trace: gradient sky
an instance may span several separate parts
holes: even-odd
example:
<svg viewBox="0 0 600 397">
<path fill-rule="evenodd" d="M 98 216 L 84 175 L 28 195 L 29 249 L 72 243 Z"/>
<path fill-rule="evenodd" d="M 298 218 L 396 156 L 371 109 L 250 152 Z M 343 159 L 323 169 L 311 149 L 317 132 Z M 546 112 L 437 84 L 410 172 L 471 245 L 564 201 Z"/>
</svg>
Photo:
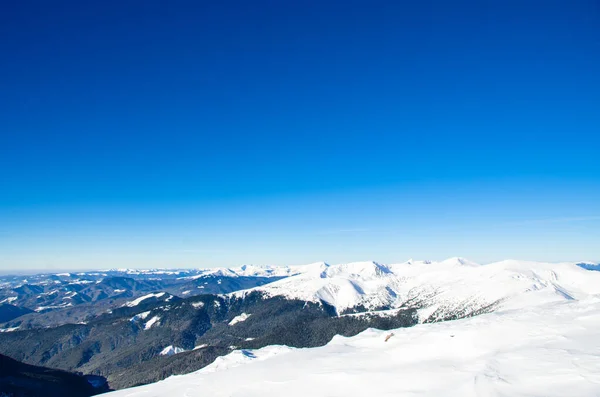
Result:
<svg viewBox="0 0 600 397">
<path fill-rule="evenodd" d="M 49 269 L 127 267 L 196 267 L 248 264 L 297 264 L 323 260 L 333 263 L 371 259 L 383 262 L 463 256 L 481 262 L 512 258 L 552 261 L 600 259 L 600 4 L 596 1 L 160 1 L 90 2 L 60 1 L 20 1 L 4 4 L 0 17 L 0 269 Z"/>
</svg>

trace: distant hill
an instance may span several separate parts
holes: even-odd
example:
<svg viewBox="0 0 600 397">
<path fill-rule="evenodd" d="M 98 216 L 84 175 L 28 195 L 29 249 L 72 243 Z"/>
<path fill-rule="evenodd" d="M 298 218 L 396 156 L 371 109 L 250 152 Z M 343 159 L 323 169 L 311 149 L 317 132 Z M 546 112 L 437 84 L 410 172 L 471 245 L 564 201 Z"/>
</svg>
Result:
<svg viewBox="0 0 600 397">
<path fill-rule="evenodd" d="M 0 323 L 7 322 L 26 314 L 32 313 L 33 311 L 27 308 L 22 307 L 18 307 L 10 304 L 0 304 Z"/>
</svg>

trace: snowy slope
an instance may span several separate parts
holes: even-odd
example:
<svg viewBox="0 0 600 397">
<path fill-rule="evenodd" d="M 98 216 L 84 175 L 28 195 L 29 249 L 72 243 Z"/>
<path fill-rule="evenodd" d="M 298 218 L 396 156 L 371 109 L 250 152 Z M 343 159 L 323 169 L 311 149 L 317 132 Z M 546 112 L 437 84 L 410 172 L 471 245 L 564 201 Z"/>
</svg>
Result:
<svg viewBox="0 0 600 397">
<path fill-rule="evenodd" d="M 481 266 L 462 258 L 452 258 L 441 262 L 422 262 L 410 261 L 398 264 L 385 265 L 374 262 L 358 262 L 336 265 L 318 263 L 295 269 L 299 274 L 249 290 L 234 292 L 233 296 L 243 296 L 252 291 L 260 291 L 269 296 L 281 296 L 315 302 L 324 302 L 335 307 L 339 315 L 361 306 L 368 310 L 390 309 L 409 306 L 419 308 L 421 321 L 435 321 L 454 316 L 459 317 L 490 311 L 501 307 L 508 308 L 539 304 L 545 302 L 584 298 L 600 291 L 600 273 L 587 271 L 574 264 L 568 263 L 555 264 L 520 261 L 504 261 Z"/>
<path fill-rule="evenodd" d="M 539 397 L 600 396 L 600 298 L 596 296 L 580 300 L 566 300 L 515 309 L 505 310 L 461 320 L 420 325 L 389 331 L 368 330 L 352 338 L 337 337 L 325 347 L 306 349 L 289 349 L 278 345 L 252 351 L 236 351 L 195 373 L 172 377 L 158 383 L 107 394 L 111 397 L 196 396 L 318 396 L 448 396 L 452 397 L 489 396 Z M 503 267 L 512 267 L 506 262 Z"/>
<path fill-rule="evenodd" d="M 251 316 L 245 313 L 242 313 L 242 314 L 235 317 L 227 324 L 230 326 L 232 326 L 238 323 L 242 322 L 246 320 Z"/>
<path fill-rule="evenodd" d="M 159 355 L 164 356 L 170 356 L 181 353 L 186 351 L 186 350 L 180 347 L 176 347 L 172 345 L 169 345 L 160 352 Z"/>
<path fill-rule="evenodd" d="M 167 293 L 163 292 L 159 292 L 161 293 L 153 293 L 142 296 L 132 301 L 127 302 L 124 306 L 131 307 L 133 307 L 137 306 L 144 301 L 153 298 L 159 298 L 165 295 Z"/>
</svg>

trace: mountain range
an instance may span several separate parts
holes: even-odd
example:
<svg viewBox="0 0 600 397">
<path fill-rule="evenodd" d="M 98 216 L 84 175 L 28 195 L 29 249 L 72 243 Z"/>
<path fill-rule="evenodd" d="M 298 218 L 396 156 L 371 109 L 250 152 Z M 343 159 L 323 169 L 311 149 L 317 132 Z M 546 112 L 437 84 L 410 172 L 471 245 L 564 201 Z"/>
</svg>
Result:
<svg viewBox="0 0 600 397">
<path fill-rule="evenodd" d="M 137 271 L 125 269 L 85 273 L 1 278 L 3 303 L 29 311 L 4 323 L 0 335 L 0 352 L 24 363 L 92 374 L 106 377 L 114 390 L 156 382 L 176 374 L 205 371 L 230 359 L 254 362 L 255 358 L 300 348 L 328 347 L 337 336 L 360 338 L 371 327 L 396 334 L 406 327 L 423 328 L 430 324 L 508 312 L 531 311 L 542 307 L 594 300 L 600 293 L 600 272 L 586 270 L 591 264 L 563 263 L 555 264 L 508 260 L 482 266 L 462 258 L 452 258 L 441 262 L 415 261 L 393 264 L 362 262 L 333 265 L 321 262 L 308 265 L 276 268 L 248 267 L 229 269 L 167 271 L 163 270 Z M 80 300 L 67 299 L 79 295 L 87 297 Z M 72 303 L 62 308 L 58 301 Z"/>
<path fill-rule="evenodd" d="M 293 397 L 316 396 L 342 397 L 372 395 L 380 396 L 457 397 L 505 396 L 528 397 L 597 396 L 600 390 L 600 341 L 597 334 L 600 324 L 600 300 L 596 294 L 594 298 L 525 306 L 519 309 L 499 309 L 495 312 L 458 320 L 419 325 L 386 331 L 370 329 L 350 338 L 335 336 L 326 346 L 306 349 L 297 349 L 286 346 L 273 345 L 258 349 L 237 349 L 195 373 L 170 378 L 153 384 L 109 393 L 110 397 L 148 397 L 171 396 L 176 397 L 223 396 L 267 397 L 284 395 Z"/>
</svg>

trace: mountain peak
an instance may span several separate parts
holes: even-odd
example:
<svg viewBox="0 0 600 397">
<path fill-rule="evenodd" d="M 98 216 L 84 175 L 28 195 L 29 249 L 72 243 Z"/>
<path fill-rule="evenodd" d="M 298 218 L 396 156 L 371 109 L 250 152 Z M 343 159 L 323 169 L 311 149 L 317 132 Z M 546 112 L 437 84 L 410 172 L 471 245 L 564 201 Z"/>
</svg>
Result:
<svg viewBox="0 0 600 397">
<path fill-rule="evenodd" d="M 362 261 L 360 262 L 353 262 L 329 266 L 321 275 L 322 278 L 327 278 L 344 276 L 352 278 L 359 278 L 363 279 L 367 278 L 380 277 L 391 272 L 389 268 L 374 261 Z"/>
</svg>

